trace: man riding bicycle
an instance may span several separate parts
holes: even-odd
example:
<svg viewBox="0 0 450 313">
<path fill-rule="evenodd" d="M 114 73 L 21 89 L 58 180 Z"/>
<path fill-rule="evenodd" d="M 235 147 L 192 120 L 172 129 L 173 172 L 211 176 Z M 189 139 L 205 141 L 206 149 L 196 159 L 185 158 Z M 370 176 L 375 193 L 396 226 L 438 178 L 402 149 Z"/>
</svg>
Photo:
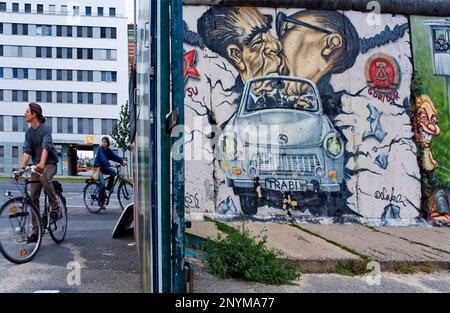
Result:
<svg viewBox="0 0 450 313">
<path fill-rule="evenodd" d="M 25 119 L 30 125 L 25 132 L 25 138 L 23 150 L 23 155 L 20 167 L 25 170 L 31 155 L 33 165 L 36 166 L 35 171 L 39 173 L 32 173 L 31 179 L 32 183 L 30 189 L 30 195 L 33 202 L 39 211 L 40 205 L 40 197 L 42 186 L 44 187 L 47 193 L 51 207 L 50 222 L 56 221 L 60 214 L 60 209 L 58 204 L 54 187 L 51 181 L 57 171 L 58 156 L 53 144 L 51 129 L 45 122 L 43 115 L 41 106 L 36 103 L 30 103 L 25 113 Z M 29 238 L 28 242 L 36 242 L 38 238 L 37 232 L 36 221 L 33 220 L 33 230 L 32 234 Z"/>
<path fill-rule="evenodd" d="M 113 152 L 110 148 L 110 141 L 108 137 L 102 137 L 102 143 L 98 150 L 94 163 L 94 167 L 100 167 L 99 178 L 99 194 L 98 203 L 101 210 L 105 210 L 105 199 L 106 195 L 104 178 L 104 174 L 110 175 L 107 188 L 109 191 L 112 187 L 114 182 L 114 178 L 117 174 L 117 169 L 111 165 L 110 160 L 122 164 L 127 164 L 127 161 Z"/>
</svg>

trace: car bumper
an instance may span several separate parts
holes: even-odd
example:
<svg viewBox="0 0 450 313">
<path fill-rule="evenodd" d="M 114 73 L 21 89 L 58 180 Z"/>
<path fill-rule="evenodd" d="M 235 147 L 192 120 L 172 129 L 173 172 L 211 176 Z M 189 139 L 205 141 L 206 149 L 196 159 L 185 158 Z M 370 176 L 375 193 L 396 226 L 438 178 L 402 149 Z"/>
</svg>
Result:
<svg viewBox="0 0 450 313">
<path fill-rule="evenodd" d="M 305 191 L 328 192 L 337 192 L 341 191 L 341 187 L 339 183 L 318 183 L 319 190 L 315 190 L 315 185 L 311 182 L 307 182 Z M 227 181 L 229 186 L 241 189 L 250 189 L 254 190 L 255 186 L 254 181 L 249 179 L 228 179 Z M 265 180 L 261 180 L 260 183 L 261 188 L 266 190 L 277 191 L 282 192 L 282 190 L 270 188 L 269 187 Z M 297 190 L 290 190 L 296 192 L 302 192 Z"/>
</svg>

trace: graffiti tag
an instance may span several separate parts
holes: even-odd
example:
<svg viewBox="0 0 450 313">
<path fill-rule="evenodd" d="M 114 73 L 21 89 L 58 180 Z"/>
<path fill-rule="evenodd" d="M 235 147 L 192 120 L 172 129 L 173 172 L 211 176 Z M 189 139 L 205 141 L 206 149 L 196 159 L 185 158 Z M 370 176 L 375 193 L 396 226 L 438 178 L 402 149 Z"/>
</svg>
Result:
<svg viewBox="0 0 450 313">
<path fill-rule="evenodd" d="M 403 204 L 403 206 L 406 206 L 406 204 L 404 200 L 403 201 L 403 196 L 400 194 L 395 195 L 395 190 L 393 186 L 390 194 L 384 186 L 382 190 L 383 191 L 376 191 L 374 195 L 375 198 L 378 199 L 387 201 L 390 203 L 395 202 L 393 203 Z"/>
<path fill-rule="evenodd" d="M 189 209 L 199 209 L 199 204 L 198 193 L 195 193 L 195 195 L 191 194 L 188 192 L 187 191 L 185 198 L 185 207 Z"/>
<path fill-rule="evenodd" d="M 187 87 L 185 91 L 185 94 L 189 97 L 195 96 L 198 95 L 198 89 L 195 85 L 194 87 Z"/>
</svg>

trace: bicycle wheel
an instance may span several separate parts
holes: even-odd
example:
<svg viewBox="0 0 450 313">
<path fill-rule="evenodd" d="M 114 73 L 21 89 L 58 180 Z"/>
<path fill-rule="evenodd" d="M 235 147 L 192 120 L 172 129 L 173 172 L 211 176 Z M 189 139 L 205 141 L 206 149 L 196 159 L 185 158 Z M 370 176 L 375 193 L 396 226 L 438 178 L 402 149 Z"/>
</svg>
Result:
<svg viewBox="0 0 450 313">
<path fill-rule="evenodd" d="M 95 181 L 91 181 L 86 184 L 86 185 L 83 191 L 83 197 L 85 206 L 89 212 L 95 214 L 99 213 L 101 209 L 98 205 L 98 201 L 99 183 Z"/>
<path fill-rule="evenodd" d="M 68 220 L 67 212 L 67 208 L 65 202 L 61 193 L 57 193 L 57 199 L 60 210 L 60 214 L 58 220 L 54 223 L 49 225 L 49 232 L 51 237 L 55 243 L 61 243 L 64 239 L 66 235 Z M 50 209 L 50 204 L 47 196 L 47 204 Z"/>
<path fill-rule="evenodd" d="M 120 184 L 118 190 L 118 199 L 122 210 L 123 210 L 130 204 L 134 202 L 134 193 L 133 186 L 130 182 L 123 180 Z"/>
<path fill-rule="evenodd" d="M 29 262 L 34 258 L 38 251 L 42 242 L 43 228 L 42 221 L 36 208 L 29 202 L 25 200 L 25 206 L 22 196 L 8 200 L 0 209 L 0 252 L 11 262 L 19 264 Z M 36 240 L 32 242 L 28 240 L 34 231 L 37 236 Z"/>
</svg>

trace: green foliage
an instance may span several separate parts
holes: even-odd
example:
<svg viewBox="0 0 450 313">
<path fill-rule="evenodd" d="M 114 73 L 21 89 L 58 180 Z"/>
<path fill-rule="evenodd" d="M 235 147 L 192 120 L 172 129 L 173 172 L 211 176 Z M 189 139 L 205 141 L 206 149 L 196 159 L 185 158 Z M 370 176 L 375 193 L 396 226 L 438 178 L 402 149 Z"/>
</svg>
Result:
<svg viewBox="0 0 450 313">
<path fill-rule="evenodd" d="M 248 230 L 245 229 L 241 232 L 223 223 L 217 222 L 218 228 L 226 232 L 227 238 L 220 236 L 215 240 L 211 240 L 205 243 L 205 250 L 208 254 L 207 259 L 211 269 L 212 273 L 222 278 L 240 278 L 246 281 L 250 281 L 277 285 L 286 284 L 293 280 L 298 279 L 299 275 L 293 265 L 282 259 L 277 258 L 281 255 L 279 251 L 267 249 L 266 245 L 267 237 L 263 235 L 261 240 L 255 241 L 249 234 Z"/>
<path fill-rule="evenodd" d="M 364 259 L 362 260 L 353 260 L 345 263 L 341 262 L 337 262 L 335 269 L 336 273 L 347 276 L 351 276 L 352 277 L 358 275 L 362 275 L 370 272 L 370 270 L 366 268 L 369 261 L 368 259 Z"/>
<path fill-rule="evenodd" d="M 422 22 L 429 17 L 425 17 L 411 16 L 411 31 L 414 65 L 417 76 L 413 82 L 412 87 L 412 94 L 419 93 L 429 95 L 435 105 L 438 115 L 441 134 L 433 138 L 431 142 L 431 149 L 434 158 L 438 161 L 439 165 L 434 172 L 435 177 L 439 186 L 450 188 L 450 172 L 445 169 L 450 169 L 450 144 L 450 121 L 448 113 L 447 93 L 445 79 L 444 77 L 434 75 L 432 59 L 432 52 L 430 44 L 430 28 Z"/>
<path fill-rule="evenodd" d="M 434 272 L 435 270 L 431 262 L 423 262 L 421 266 L 420 265 L 419 270 L 428 274 L 430 274 Z"/>
<path fill-rule="evenodd" d="M 416 269 L 412 264 L 408 263 L 399 263 L 395 268 L 395 272 L 402 274 L 412 274 L 416 273 Z"/>
<path fill-rule="evenodd" d="M 113 128 L 110 134 L 113 140 L 112 144 L 123 151 L 123 152 L 132 150 L 132 144 L 129 131 L 130 127 L 130 117 L 128 105 L 128 101 L 120 107 L 121 109 L 119 119 L 117 123 Z"/>
</svg>

